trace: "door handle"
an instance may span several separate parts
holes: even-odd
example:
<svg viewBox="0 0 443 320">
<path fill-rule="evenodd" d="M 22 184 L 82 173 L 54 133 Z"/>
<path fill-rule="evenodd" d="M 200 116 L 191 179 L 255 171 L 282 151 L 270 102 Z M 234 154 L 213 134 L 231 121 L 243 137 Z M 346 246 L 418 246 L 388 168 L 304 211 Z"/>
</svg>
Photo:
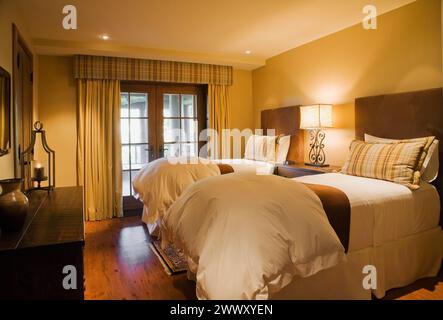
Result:
<svg viewBox="0 0 443 320">
<path fill-rule="evenodd" d="M 155 159 L 153 151 L 154 149 L 152 145 L 148 145 L 148 147 L 144 149 L 144 150 L 149 152 L 148 156 L 149 160 L 149 162 Z"/>
<path fill-rule="evenodd" d="M 164 152 L 169 150 L 167 149 L 169 148 L 167 148 L 163 145 L 162 144 L 159 148 L 159 153 L 160 157 L 164 157 Z"/>
</svg>

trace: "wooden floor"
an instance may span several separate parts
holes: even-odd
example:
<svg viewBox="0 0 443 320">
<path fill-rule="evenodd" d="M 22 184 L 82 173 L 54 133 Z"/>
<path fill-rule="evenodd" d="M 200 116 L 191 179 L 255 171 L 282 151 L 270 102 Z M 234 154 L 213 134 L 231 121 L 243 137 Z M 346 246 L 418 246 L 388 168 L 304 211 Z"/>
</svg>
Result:
<svg viewBox="0 0 443 320">
<path fill-rule="evenodd" d="M 131 217 L 97 222 L 86 222 L 86 241 L 84 258 L 85 272 L 85 299 L 191 299 L 195 299 L 195 284 L 186 278 L 186 273 L 171 277 L 167 275 L 158 259 L 149 247 L 150 238 L 146 228 L 141 222 L 139 217 Z"/>
<path fill-rule="evenodd" d="M 195 299 L 195 284 L 187 279 L 185 274 L 169 276 L 165 273 L 163 267 L 149 247 L 150 238 L 146 228 L 141 222 L 139 217 L 131 217 L 98 222 L 86 222 L 85 269 L 86 286 L 85 299 Z M 390 290 L 384 299 L 436 299 L 443 300 L 443 269 L 437 277 L 421 280 L 405 288 Z"/>
</svg>

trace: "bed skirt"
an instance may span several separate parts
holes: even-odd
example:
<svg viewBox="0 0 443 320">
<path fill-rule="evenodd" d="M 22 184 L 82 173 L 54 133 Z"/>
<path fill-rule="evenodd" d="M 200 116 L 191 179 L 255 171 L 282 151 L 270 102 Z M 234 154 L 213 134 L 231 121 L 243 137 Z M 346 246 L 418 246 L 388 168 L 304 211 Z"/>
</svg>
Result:
<svg viewBox="0 0 443 320">
<path fill-rule="evenodd" d="M 287 286 L 278 292 L 271 294 L 271 299 L 280 300 L 310 300 L 315 299 L 320 300 L 368 300 L 372 298 L 371 293 L 378 298 L 384 297 L 387 290 L 406 286 L 421 278 L 437 276 L 441 266 L 443 255 L 443 232 L 440 227 L 436 228 L 375 247 L 371 247 L 347 253 L 347 261 L 329 269 L 324 270 L 308 278 L 296 278 Z M 362 272 L 365 265 L 372 265 L 376 267 L 377 279 L 377 289 L 364 289 L 363 280 L 367 275 Z M 188 272 L 188 279 L 195 281 L 195 275 Z"/>
<path fill-rule="evenodd" d="M 324 270 L 315 275 L 308 278 L 297 278 L 279 292 L 272 295 L 272 299 L 371 299 L 371 292 L 378 298 L 384 297 L 387 290 L 406 286 L 421 278 L 436 276 L 440 269 L 443 256 L 443 232 L 440 227 L 407 237 L 378 246 L 347 253 L 348 261 L 330 269 Z M 377 289 L 363 289 L 363 279 L 368 275 L 363 273 L 363 268 L 366 264 L 376 266 L 377 280 Z"/>
<path fill-rule="evenodd" d="M 147 206 L 143 206 L 142 221 L 144 223 L 145 223 L 148 229 L 149 234 L 154 237 L 157 237 L 157 239 L 160 235 L 160 227 L 158 224 L 158 222 L 153 223 L 149 223 L 148 214 L 148 210 Z"/>
</svg>

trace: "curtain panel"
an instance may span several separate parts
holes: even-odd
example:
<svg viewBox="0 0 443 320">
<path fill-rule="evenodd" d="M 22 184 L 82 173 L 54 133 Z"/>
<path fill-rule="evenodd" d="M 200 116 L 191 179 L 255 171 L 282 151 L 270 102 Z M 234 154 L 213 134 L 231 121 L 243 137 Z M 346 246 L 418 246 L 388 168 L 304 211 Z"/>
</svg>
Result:
<svg viewBox="0 0 443 320">
<path fill-rule="evenodd" d="M 141 59 L 114 57 L 78 55 L 74 57 L 74 77 L 77 79 L 96 79 L 119 80 L 165 82 L 199 84 L 232 85 L 233 81 L 233 68 L 228 66 L 169 61 Z"/>
<path fill-rule="evenodd" d="M 85 212 L 86 221 L 95 221 L 123 216 L 122 207 L 122 174 L 120 128 L 120 82 L 116 80 L 88 80 L 83 79 L 77 80 L 78 92 L 78 130 L 77 153 L 77 174 L 78 184 L 84 186 Z"/>
<path fill-rule="evenodd" d="M 208 100 L 209 128 L 214 129 L 219 135 L 215 137 L 211 136 L 209 138 L 209 156 L 214 159 L 225 158 L 230 158 L 230 141 L 227 136 L 223 138 L 223 129 L 230 129 L 230 103 L 229 86 L 221 85 L 208 85 Z"/>
</svg>

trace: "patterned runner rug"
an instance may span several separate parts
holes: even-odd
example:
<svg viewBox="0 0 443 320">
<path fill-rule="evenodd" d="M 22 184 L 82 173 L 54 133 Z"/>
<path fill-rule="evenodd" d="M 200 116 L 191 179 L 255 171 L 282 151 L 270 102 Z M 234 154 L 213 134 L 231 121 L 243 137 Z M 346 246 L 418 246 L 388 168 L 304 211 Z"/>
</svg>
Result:
<svg viewBox="0 0 443 320">
<path fill-rule="evenodd" d="M 150 246 L 151 249 L 156 255 L 164 267 L 165 271 L 168 275 L 172 275 L 180 273 L 186 272 L 187 268 L 187 263 L 184 255 L 182 251 L 176 248 L 172 245 L 168 245 L 164 250 L 161 247 L 161 240 L 153 240 Z"/>
</svg>

